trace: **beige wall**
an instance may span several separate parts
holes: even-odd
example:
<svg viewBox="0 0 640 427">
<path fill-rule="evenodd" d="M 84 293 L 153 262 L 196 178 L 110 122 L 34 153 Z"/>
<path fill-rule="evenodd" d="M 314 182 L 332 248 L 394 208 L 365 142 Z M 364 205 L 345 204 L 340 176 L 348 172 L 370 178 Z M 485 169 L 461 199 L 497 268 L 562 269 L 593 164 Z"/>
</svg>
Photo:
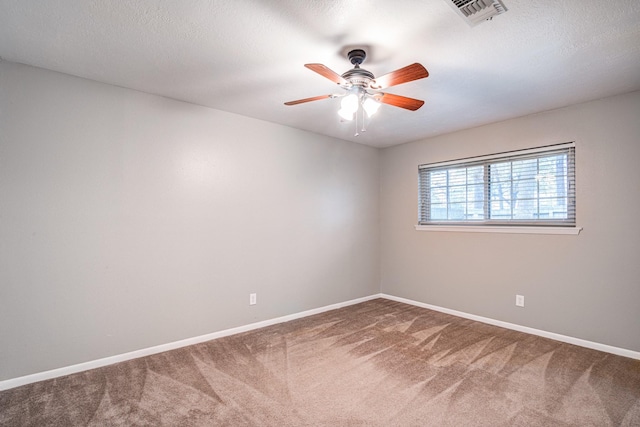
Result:
<svg viewBox="0 0 640 427">
<path fill-rule="evenodd" d="M 381 165 L 381 290 L 385 293 L 455 310 L 640 352 L 640 227 L 638 221 L 640 210 L 640 91 L 588 103 L 463 131 L 382 150 Z M 577 195 L 577 224 L 585 229 L 577 236 L 434 232 L 416 231 L 417 215 L 417 167 L 421 164 L 564 142 L 576 141 Z M 515 307 L 515 294 L 525 295 L 526 308 Z"/>
<path fill-rule="evenodd" d="M 252 119 L 17 64 L 0 62 L 0 380 L 16 377 L 158 345 L 365 296 L 379 292 L 378 226 L 379 154 L 378 150 Z M 249 292 L 258 293 L 258 305 L 249 307 Z"/>
</svg>

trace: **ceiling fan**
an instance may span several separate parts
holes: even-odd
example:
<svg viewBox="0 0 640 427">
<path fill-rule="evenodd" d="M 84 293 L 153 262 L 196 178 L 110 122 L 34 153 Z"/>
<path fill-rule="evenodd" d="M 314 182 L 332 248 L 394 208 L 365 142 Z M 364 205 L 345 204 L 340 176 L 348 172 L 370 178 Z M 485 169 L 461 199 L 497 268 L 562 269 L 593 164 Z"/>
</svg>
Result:
<svg viewBox="0 0 640 427">
<path fill-rule="evenodd" d="M 304 65 L 309 69 L 334 82 L 346 91 L 345 93 L 323 95 L 286 102 L 285 105 L 294 105 L 319 100 L 333 98 L 342 98 L 340 116 L 346 120 L 352 120 L 354 116 L 362 105 L 368 116 L 373 116 L 382 103 L 414 111 L 418 109 L 425 103 L 421 100 L 382 92 L 380 90 L 393 86 L 428 77 L 429 73 L 421 64 L 415 63 L 389 73 L 377 78 L 371 72 L 360 67 L 366 57 L 366 52 L 361 49 L 353 49 L 347 55 L 354 68 L 340 75 L 322 64 L 314 63 Z"/>
</svg>

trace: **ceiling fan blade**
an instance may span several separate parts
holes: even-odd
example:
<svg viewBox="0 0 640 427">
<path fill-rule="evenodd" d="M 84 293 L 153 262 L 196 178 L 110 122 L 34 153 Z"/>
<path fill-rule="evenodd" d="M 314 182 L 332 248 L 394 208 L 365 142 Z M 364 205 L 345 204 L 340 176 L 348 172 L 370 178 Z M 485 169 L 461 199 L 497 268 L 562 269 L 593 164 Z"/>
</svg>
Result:
<svg viewBox="0 0 640 427">
<path fill-rule="evenodd" d="M 424 103 L 424 101 L 420 100 L 397 95 L 387 93 L 383 93 L 375 97 L 378 101 L 386 104 L 406 109 L 413 111 L 418 110 Z"/>
<path fill-rule="evenodd" d="M 340 85 L 345 85 L 349 83 L 346 80 L 338 74 L 324 65 L 322 64 L 315 63 L 311 64 L 305 64 L 304 66 L 309 69 L 336 83 Z"/>
<path fill-rule="evenodd" d="M 429 74 L 425 67 L 418 63 L 415 63 L 386 74 L 374 80 L 370 86 L 373 89 L 382 89 L 401 84 L 420 79 L 428 77 Z"/>
<path fill-rule="evenodd" d="M 319 96 L 313 97 L 286 102 L 284 104 L 289 106 L 319 100 L 324 99 L 331 98 L 334 96 L 330 95 L 323 95 Z"/>
</svg>

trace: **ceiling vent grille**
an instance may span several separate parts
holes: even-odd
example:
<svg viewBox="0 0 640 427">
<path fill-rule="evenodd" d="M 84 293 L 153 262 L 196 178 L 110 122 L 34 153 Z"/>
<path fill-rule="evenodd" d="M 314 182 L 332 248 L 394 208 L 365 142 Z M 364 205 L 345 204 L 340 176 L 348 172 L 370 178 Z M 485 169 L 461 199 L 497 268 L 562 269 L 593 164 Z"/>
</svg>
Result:
<svg viewBox="0 0 640 427">
<path fill-rule="evenodd" d="M 507 12 L 507 9 L 501 0 L 446 0 L 463 18 L 471 27 L 487 20 L 491 20 L 495 16 Z"/>
</svg>

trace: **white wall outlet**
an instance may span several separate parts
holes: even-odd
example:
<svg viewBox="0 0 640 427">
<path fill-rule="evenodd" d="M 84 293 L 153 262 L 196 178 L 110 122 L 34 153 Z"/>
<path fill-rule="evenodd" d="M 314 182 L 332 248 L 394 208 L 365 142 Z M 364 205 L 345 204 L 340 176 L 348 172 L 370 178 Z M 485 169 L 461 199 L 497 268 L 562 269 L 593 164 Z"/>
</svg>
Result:
<svg viewBox="0 0 640 427">
<path fill-rule="evenodd" d="M 257 302 L 257 295 L 256 293 L 252 293 L 250 294 L 249 303 L 251 305 L 255 305 Z"/>
<path fill-rule="evenodd" d="M 523 307 L 525 306 L 524 300 L 524 296 L 522 295 L 516 295 L 516 306 Z"/>
</svg>

